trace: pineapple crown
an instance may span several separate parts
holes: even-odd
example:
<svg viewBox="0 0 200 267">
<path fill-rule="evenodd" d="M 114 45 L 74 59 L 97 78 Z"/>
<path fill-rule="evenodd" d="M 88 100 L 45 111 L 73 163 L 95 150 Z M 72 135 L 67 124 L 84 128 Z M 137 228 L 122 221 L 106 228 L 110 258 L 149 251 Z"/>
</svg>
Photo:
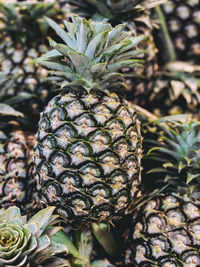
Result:
<svg viewBox="0 0 200 267">
<path fill-rule="evenodd" d="M 1 21 L 0 33 L 3 32 L 10 34 L 12 38 L 15 42 L 24 43 L 28 41 L 30 43 L 36 42 L 38 38 L 46 35 L 49 27 L 47 22 L 43 18 L 44 15 L 51 17 L 55 17 L 59 12 L 55 5 L 51 3 L 47 4 L 42 3 L 28 4 L 24 3 L 6 4 L 0 1 L 0 23 Z"/>
<path fill-rule="evenodd" d="M 145 50 L 137 49 L 137 45 L 147 37 L 143 36 L 130 37 L 129 33 L 124 31 L 125 24 L 117 25 L 114 29 L 109 23 L 103 22 L 98 22 L 88 21 L 78 16 L 75 15 L 71 17 L 72 22 L 63 21 L 68 31 L 63 30 L 59 25 L 49 18 L 45 18 L 49 24 L 57 33 L 64 43 L 58 43 L 51 39 L 50 40 L 50 44 L 54 49 L 48 52 L 37 60 L 38 63 L 50 69 L 54 69 L 50 73 L 58 77 L 59 76 L 65 79 L 62 86 L 82 86 L 87 90 L 94 88 L 103 90 L 107 89 L 111 86 L 114 88 L 122 87 L 122 84 L 117 80 L 123 76 L 117 71 L 124 67 L 140 67 L 143 62 L 139 57 L 143 56 L 146 51 Z"/>
<path fill-rule="evenodd" d="M 90 0 L 70 0 L 66 1 L 68 2 L 72 5 L 74 5 L 74 8 L 72 9 L 75 13 L 82 14 L 87 17 L 91 17 L 96 20 L 102 20 L 102 18 L 116 22 L 123 19 L 123 16 L 127 21 L 127 16 L 130 18 L 136 18 L 141 16 L 144 11 L 148 10 L 161 3 L 163 3 L 163 0 L 149 0 L 151 1 L 143 0 Z"/>
<path fill-rule="evenodd" d="M 200 175 L 200 122 L 194 121 L 190 119 L 189 121 L 173 121 L 169 118 L 163 119 L 157 120 L 157 124 L 160 129 L 160 133 L 157 141 L 153 140 L 147 142 L 151 142 L 151 148 L 146 155 L 146 159 L 154 160 L 160 163 L 158 167 L 152 169 L 148 172 L 151 173 L 162 172 L 166 174 L 165 178 L 165 182 L 184 186 L 187 184 L 191 183 L 195 184 L 199 183 Z"/>
</svg>

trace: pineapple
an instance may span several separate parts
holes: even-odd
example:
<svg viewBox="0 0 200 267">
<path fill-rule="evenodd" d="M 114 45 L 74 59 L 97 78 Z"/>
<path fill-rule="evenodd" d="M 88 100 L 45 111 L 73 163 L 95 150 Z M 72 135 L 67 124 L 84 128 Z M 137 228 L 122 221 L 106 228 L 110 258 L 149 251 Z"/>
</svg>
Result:
<svg viewBox="0 0 200 267">
<path fill-rule="evenodd" d="M 76 1 L 72 0 L 65 1 L 71 4 L 72 12 L 78 13 L 85 17 L 91 18 L 98 21 L 108 21 L 114 26 L 120 23 L 127 23 L 126 30 L 131 32 L 133 36 L 140 34 L 144 34 L 147 38 L 139 45 L 139 48 L 143 50 L 146 56 L 146 61 L 143 69 L 133 68 L 123 68 L 124 75 L 126 76 L 126 85 L 127 95 L 130 100 L 134 101 L 134 103 L 139 104 L 143 106 L 148 102 L 148 97 L 153 88 L 153 82 L 155 73 L 158 71 L 158 66 L 156 54 L 157 54 L 157 49 L 154 42 L 153 34 L 153 29 L 156 25 L 152 18 L 151 13 L 151 8 L 164 1 L 155 0 L 151 1 L 141 0 L 137 1 L 133 0 L 117 0 L 119 1 L 111 0 L 102 0 L 98 1 L 88 0 L 85 1 L 81 0 Z"/>
<path fill-rule="evenodd" d="M 174 193 L 164 193 L 150 200 L 140 209 L 138 217 L 133 219 L 133 224 L 131 228 L 129 239 L 131 244 L 126 253 L 124 266 L 133 266 L 137 267 L 141 266 L 156 267 L 195 267 L 200 265 L 200 248 L 199 250 L 200 238 L 199 232 L 200 226 L 200 201 L 186 196 L 181 198 Z"/>
<path fill-rule="evenodd" d="M 199 152 L 199 143 L 200 123 L 183 117 L 182 121 L 169 118 L 157 120 L 157 125 L 161 128 L 160 132 L 160 136 L 157 141 L 151 140 L 151 148 L 147 157 L 147 164 L 150 164 L 150 160 L 159 162 L 158 167 L 154 169 L 150 169 L 150 173 L 159 177 L 161 182 L 168 186 L 162 193 L 158 192 L 154 197 L 146 195 L 146 201 L 139 209 L 137 214 L 133 214 L 131 225 L 124 235 L 128 239 L 127 246 L 123 256 L 123 264 L 118 266 L 166 266 L 194 267 L 200 265 L 200 251 L 199 246 L 200 238 L 199 234 L 200 224 L 200 212 L 199 183 L 200 175 Z M 151 179 L 150 183 L 154 182 Z"/>
<path fill-rule="evenodd" d="M 154 83 L 154 87 L 149 98 L 149 102 L 147 108 L 152 111 L 159 116 L 170 115 L 174 115 L 184 113 L 198 113 L 200 106 L 200 66 L 194 65 L 187 62 L 175 62 L 167 63 L 163 69 L 159 71 L 156 75 Z M 162 110 L 160 107 L 160 103 L 162 103 Z"/>
<path fill-rule="evenodd" d="M 56 31 L 63 41 L 62 45 L 50 39 L 50 44 L 55 48 L 38 60 L 40 64 L 52 69 L 51 74 L 55 76 L 61 76 L 64 80 L 60 93 L 52 99 L 42 113 L 38 127 L 37 138 L 34 160 L 35 164 L 35 175 L 39 189 L 42 193 L 44 201 L 48 204 L 55 204 L 58 212 L 68 221 L 108 221 L 115 220 L 123 216 L 128 210 L 130 202 L 139 195 L 140 177 L 140 163 L 142 155 L 140 124 L 132 104 L 126 101 L 121 93 L 123 86 L 119 79 L 122 75 L 116 72 L 122 67 L 141 65 L 142 60 L 136 58 L 141 52 L 136 47 L 139 42 L 143 40 L 144 36 L 130 37 L 129 33 L 123 31 L 126 25 L 122 24 L 112 28 L 110 24 L 103 22 L 90 22 L 78 16 L 72 16 L 72 23 L 64 22 L 69 32 L 65 31 L 49 18 L 46 19 Z"/>
<path fill-rule="evenodd" d="M 167 26 L 175 51 L 178 60 L 185 60 L 194 62 L 198 63 L 200 59 L 200 0 L 169 0 L 168 2 L 162 5 L 162 10 L 165 17 L 166 22 Z M 163 47 L 160 48 L 163 49 Z"/>
<path fill-rule="evenodd" d="M 38 193 L 36 189 L 36 184 L 33 178 L 33 162 L 32 160 L 33 148 L 35 141 L 35 134 L 30 132 L 25 132 L 23 128 L 17 120 L 12 114 L 7 106 L 8 105 L 1 104 L 0 107 L 1 113 L 4 111 L 3 115 L 1 116 L 0 129 L 0 161 L 1 165 L 0 170 L 0 208 L 5 207 L 6 208 L 9 206 L 16 205 L 21 208 L 23 212 L 29 216 L 39 209 L 40 205 L 39 201 L 40 202 Z"/>
<path fill-rule="evenodd" d="M 44 80 L 47 78 L 47 71 L 38 66 L 35 65 L 34 60 L 47 51 L 46 37 L 49 32 L 48 26 L 43 19 L 43 14 L 52 17 L 58 16 L 60 11 L 52 4 L 44 4 L 40 3 L 36 4 L 29 4 L 21 3 L 9 4 L 0 2 L 0 69 L 3 73 L 8 74 L 12 77 L 13 82 L 12 87 L 7 88 L 3 88 L 4 93 L 0 95 L 0 101 L 4 102 L 13 99 L 12 104 L 13 102 L 14 107 L 23 112 L 28 108 L 31 112 L 33 118 L 33 114 L 37 118 L 44 105 L 49 99 L 52 86 L 50 87 L 48 82 Z M 27 113 L 26 116 L 31 115 Z"/>
</svg>

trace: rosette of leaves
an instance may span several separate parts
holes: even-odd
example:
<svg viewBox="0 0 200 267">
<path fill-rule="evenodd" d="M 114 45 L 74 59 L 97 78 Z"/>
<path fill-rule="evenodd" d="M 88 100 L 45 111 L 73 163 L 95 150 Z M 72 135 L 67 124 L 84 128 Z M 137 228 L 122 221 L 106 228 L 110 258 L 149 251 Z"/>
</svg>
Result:
<svg viewBox="0 0 200 267">
<path fill-rule="evenodd" d="M 21 216 L 20 209 L 14 206 L 6 210 L 1 208 L 0 213 L 0 267 L 18 266 L 29 267 L 39 267 L 46 266 L 44 267 L 59 266 L 70 266 L 68 260 L 60 255 L 68 255 L 68 248 L 66 244 L 66 234 L 62 231 L 62 227 L 56 225 L 58 222 L 58 215 L 53 215 L 54 207 L 50 206 L 40 211 L 36 214 L 27 222 L 26 217 Z"/>
</svg>

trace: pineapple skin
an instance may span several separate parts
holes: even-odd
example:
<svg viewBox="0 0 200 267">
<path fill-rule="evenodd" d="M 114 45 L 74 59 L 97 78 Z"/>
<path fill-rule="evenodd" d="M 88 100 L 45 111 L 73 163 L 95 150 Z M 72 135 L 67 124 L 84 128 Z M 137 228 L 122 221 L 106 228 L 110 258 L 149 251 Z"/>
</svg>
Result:
<svg viewBox="0 0 200 267">
<path fill-rule="evenodd" d="M 191 198 L 186 195 L 184 196 L 180 196 L 176 193 L 165 193 L 151 199 L 140 209 L 137 217 L 133 218 L 133 224 L 130 230 L 130 245 L 125 254 L 126 256 L 124 266 L 131 266 L 140 267 L 138 266 L 158 267 L 162 266 L 167 267 L 172 266 L 183 267 L 192 267 L 199 266 L 200 262 L 200 251 L 199 247 L 200 243 L 199 231 L 200 227 L 200 204 L 199 200 Z"/>
<path fill-rule="evenodd" d="M 32 158 L 33 150 L 33 146 L 35 142 L 35 137 L 34 133 L 25 133 L 15 124 L 14 128 L 7 125 L 7 129 L 3 129 L 0 133 L 0 160 L 1 164 L 0 173 L 0 208 L 6 208 L 15 205 L 21 209 L 23 213 L 27 215 L 28 217 L 34 214 L 39 208 L 39 197 L 38 193 L 36 189 L 36 184 L 33 177 L 33 163 Z"/>
<path fill-rule="evenodd" d="M 37 142 L 35 148 L 35 175 L 39 189 L 42 193 L 44 201 L 50 205 L 55 205 L 59 214 L 68 221 L 101 221 L 116 220 L 123 216 L 129 206 L 131 199 L 135 199 L 139 193 L 140 177 L 140 162 L 142 155 L 142 138 L 140 132 L 140 123 L 131 104 L 114 92 L 90 91 L 83 90 L 79 93 L 69 89 L 51 100 L 42 114 L 39 124 L 39 130 L 37 134 Z"/>
<path fill-rule="evenodd" d="M 162 9 L 164 13 L 166 20 L 169 32 L 177 55 L 177 60 L 183 60 L 192 61 L 198 63 L 200 59 L 200 0 L 171 0 L 164 4 Z"/>
</svg>

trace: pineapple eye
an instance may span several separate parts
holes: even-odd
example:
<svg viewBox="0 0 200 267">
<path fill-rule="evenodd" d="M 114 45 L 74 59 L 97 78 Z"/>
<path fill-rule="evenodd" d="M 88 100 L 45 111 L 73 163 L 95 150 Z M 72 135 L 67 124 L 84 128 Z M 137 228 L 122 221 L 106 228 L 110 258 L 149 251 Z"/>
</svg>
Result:
<svg viewBox="0 0 200 267">
<path fill-rule="evenodd" d="M 121 138 L 121 139 L 116 141 L 113 145 L 113 149 L 121 158 L 123 160 L 128 156 L 130 147 L 131 147 L 130 143 L 129 145 L 125 138 Z"/>
<path fill-rule="evenodd" d="M 110 174 L 108 175 L 107 180 L 110 184 L 115 184 L 116 182 L 120 183 L 119 182 L 123 184 L 124 182 L 124 184 L 128 182 L 128 178 L 126 172 L 124 172 L 121 170 L 115 170 Z"/>
<path fill-rule="evenodd" d="M 120 118 L 126 126 L 128 126 L 132 123 L 132 119 L 127 109 L 123 106 L 122 106 L 118 108 L 117 113 L 118 118 Z"/>
<path fill-rule="evenodd" d="M 50 113 L 50 115 L 49 115 L 52 120 L 55 120 L 64 121 L 67 114 L 65 109 L 61 107 L 57 107 L 53 109 Z"/>
<path fill-rule="evenodd" d="M 51 149 L 56 148 L 57 144 L 55 139 L 53 135 L 49 135 L 43 139 L 42 144 L 45 148 L 46 149 Z"/>
<path fill-rule="evenodd" d="M 59 179 L 60 183 L 61 182 L 63 190 L 64 193 L 68 193 L 68 192 L 76 190 L 76 188 L 78 188 L 82 186 L 81 181 L 81 176 L 80 178 L 79 174 L 69 171 L 67 171 L 63 173 Z"/>
<path fill-rule="evenodd" d="M 89 145 L 89 144 L 81 142 L 77 142 L 71 145 L 70 146 L 68 151 L 72 154 L 75 155 L 79 156 L 79 154 L 83 156 L 89 156 L 91 151 L 92 151 L 90 146 Z"/>
<path fill-rule="evenodd" d="M 52 129 L 54 130 L 56 129 L 64 123 L 66 116 L 66 110 L 64 108 L 58 107 L 54 109 L 50 112 L 51 124 Z"/>
<path fill-rule="evenodd" d="M 42 151 L 42 155 L 45 159 L 49 159 L 50 155 L 51 157 L 52 149 L 55 149 L 57 145 L 55 138 L 53 135 L 49 135 L 43 139 L 42 144 L 42 145 L 44 149 L 40 150 Z"/>
<path fill-rule="evenodd" d="M 45 161 L 41 161 L 43 162 L 38 166 L 39 173 L 40 171 L 41 178 L 42 180 L 46 180 L 48 176 L 51 176 L 52 172 L 52 168 L 50 164 Z"/>
<path fill-rule="evenodd" d="M 79 171 L 81 171 L 79 172 L 85 175 L 93 176 L 97 178 L 103 177 L 102 176 L 103 172 L 100 166 L 96 163 L 90 162 L 86 162 L 88 163 L 84 163 L 84 165 L 80 167 Z"/>
<path fill-rule="evenodd" d="M 80 115 L 84 112 L 84 108 L 82 104 L 81 105 L 80 101 L 76 100 L 74 101 L 73 101 L 69 103 L 66 104 L 67 112 L 68 112 L 68 116 L 71 120 L 72 119 Z"/>
<path fill-rule="evenodd" d="M 190 9 L 186 6 L 179 6 L 176 11 L 177 11 L 177 13 L 178 17 L 184 20 L 185 20 L 190 17 Z"/>
<path fill-rule="evenodd" d="M 125 159 L 122 166 L 123 166 L 123 169 L 126 170 L 129 175 L 129 177 L 132 177 L 136 172 L 137 174 L 137 167 L 138 163 L 136 158 L 134 154 L 133 153 Z"/>
<path fill-rule="evenodd" d="M 169 27 L 172 32 L 176 32 L 180 30 L 181 24 L 179 20 L 175 19 L 173 19 L 169 20 L 168 24 L 169 22 Z"/>
<path fill-rule="evenodd" d="M 70 197 L 68 194 L 67 200 L 70 203 L 75 214 L 82 215 L 84 215 L 85 211 L 89 211 L 91 208 L 91 204 L 92 206 L 91 200 L 84 195 L 80 193 L 74 192 Z"/>
<path fill-rule="evenodd" d="M 158 266 L 169 267 L 181 267 L 180 263 L 172 257 L 167 256 L 162 258 L 161 258 L 158 263 L 160 265 Z"/>
<path fill-rule="evenodd" d="M 162 256 L 165 256 L 168 251 L 170 247 L 170 243 L 169 245 L 167 238 L 163 236 L 158 236 L 160 237 L 156 237 L 151 239 L 151 243 L 152 255 L 157 259 Z"/>
<path fill-rule="evenodd" d="M 123 189 L 121 190 L 113 196 L 113 203 L 115 206 L 115 210 L 116 212 L 121 210 L 127 207 L 127 203 L 128 204 L 130 199 L 130 195 L 126 189 Z"/>
<path fill-rule="evenodd" d="M 194 22 L 198 23 L 200 26 L 200 10 L 198 10 L 194 12 L 193 15 Z"/>
<path fill-rule="evenodd" d="M 96 104 L 96 106 L 92 108 L 92 112 L 94 115 L 94 117 L 96 120 L 100 125 L 104 125 L 106 121 L 110 118 L 111 118 L 112 114 L 111 112 L 106 106 L 98 104 L 97 106 Z"/>
<path fill-rule="evenodd" d="M 176 227 L 185 225 L 184 224 L 184 220 L 185 222 L 184 216 L 180 213 L 178 209 L 176 210 L 172 210 L 174 209 L 170 210 L 166 213 L 167 219 L 168 222 L 169 220 L 169 224 L 173 226 L 171 227 Z"/>
<path fill-rule="evenodd" d="M 110 143 L 111 141 L 110 135 L 107 133 L 100 130 L 97 130 L 95 131 L 90 134 L 89 135 L 89 141 L 93 143 L 98 143 L 106 145 Z"/>
<path fill-rule="evenodd" d="M 163 199 L 163 203 L 162 207 L 165 211 L 169 209 L 175 208 L 179 206 L 179 202 L 177 198 L 173 196 L 169 195 L 171 196 L 168 196 Z"/>
<path fill-rule="evenodd" d="M 115 165 L 119 164 L 119 159 L 117 155 L 118 154 L 113 153 L 115 152 L 109 151 L 105 151 L 103 154 L 98 157 L 98 162 L 100 162 L 106 165 L 107 164 L 111 165 Z"/>
<path fill-rule="evenodd" d="M 48 194 L 48 202 L 52 203 L 56 203 L 54 202 L 58 201 L 59 198 L 62 194 L 61 188 L 59 184 L 54 182 L 50 182 L 46 184 L 45 187 L 48 193 L 47 196 Z"/>
<path fill-rule="evenodd" d="M 150 249 L 147 245 L 143 243 L 144 244 L 140 244 L 136 246 L 135 251 L 136 249 L 135 254 L 135 261 L 139 264 L 141 262 L 146 261 L 146 259 L 150 257 L 151 253 L 150 254 Z"/>
<path fill-rule="evenodd" d="M 19 201 L 23 201 L 25 197 L 25 190 L 23 181 L 19 179 L 8 179 L 4 185 L 3 190 L 3 194 L 6 196 L 11 196 L 13 198 L 18 200 Z"/>
<path fill-rule="evenodd" d="M 105 203 L 100 205 L 99 205 L 92 209 L 92 213 L 94 218 L 97 218 L 101 220 L 105 220 L 107 218 L 113 213 L 113 208 L 112 210 L 111 205 Z"/>
<path fill-rule="evenodd" d="M 66 138 L 71 137 L 75 137 L 73 138 L 77 137 L 77 132 L 75 128 L 70 124 L 65 124 L 60 127 L 54 132 L 56 137 L 63 137 L 65 136 Z"/>
<path fill-rule="evenodd" d="M 183 211 L 186 215 L 188 218 L 189 219 L 194 219 L 199 217 L 200 216 L 199 209 L 197 206 L 190 202 L 189 202 L 183 205 Z"/>
<path fill-rule="evenodd" d="M 96 184 L 91 185 L 88 190 L 87 193 L 92 196 L 94 197 L 101 196 L 103 198 L 109 198 L 110 194 L 111 195 L 110 189 L 107 185 L 106 187 L 106 184 L 98 183 L 94 183 Z"/>
<path fill-rule="evenodd" d="M 158 215 L 155 215 L 153 214 L 149 216 L 148 221 L 148 232 L 151 234 L 158 233 L 162 233 L 165 228 L 166 224 L 163 218 Z"/>
<path fill-rule="evenodd" d="M 52 165 L 53 170 L 56 175 L 56 176 L 62 172 L 70 165 L 70 161 L 68 155 L 63 153 L 64 152 L 57 151 L 55 152 L 51 155 L 51 156 L 49 160 L 53 166 Z"/>
<path fill-rule="evenodd" d="M 74 123 L 80 126 L 85 127 L 91 127 L 95 126 L 95 124 L 93 118 L 91 117 L 92 116 L 86 113 L 83 114 L 75 119 Z"/>
<path fill-rule="evenodd" d="M 11 173 L 10 174 L 13 178 L 17 178 L 22 177 L 20 178 L 25 178 L 27 174 L 26 173 L 26 169 L 25 171 L 26 165 L 26 164 L 23 159 L 17 158 L 19 159 L 11 159 L 8 164 L 7 167 L 7 173 Z"/>
<path fill-rule="evenodd" d="M 190 24 L 185 27 L 185 32 L 188 38 L 193 38 L 197 36 L 198 36 L 199 32 L 198 34 L 199 30 L 196 25 L 192 24 Z"/>
</svg>

